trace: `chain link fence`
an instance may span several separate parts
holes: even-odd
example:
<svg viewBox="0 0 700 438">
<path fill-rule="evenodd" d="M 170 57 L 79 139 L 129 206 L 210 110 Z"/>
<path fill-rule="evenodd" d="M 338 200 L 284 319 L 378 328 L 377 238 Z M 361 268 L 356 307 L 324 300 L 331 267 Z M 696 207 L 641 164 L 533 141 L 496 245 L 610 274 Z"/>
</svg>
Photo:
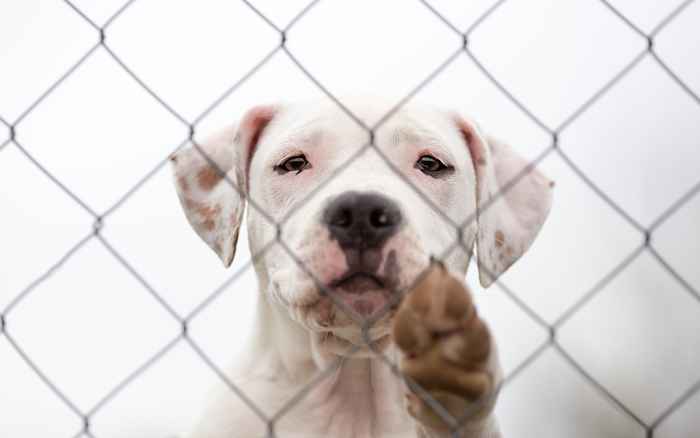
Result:
<svg viewBox="0 0 700 438">
<path fill-rule="evenodd" d="M 92 27 L 97 38 L 92 47 L 14 120 L 0 119 L 9 132 L 8 138 L 0 143 L 0 151 L 13 147 L 92 218 L 92 229 L 49 269 L 16 295 L 0 312 L 0 342 L 7 342 L 43 383 L 83 424 L 73 437 L 98 437 L 91 427 L 91 420 L 121 392 L 177 345 L 186 343 L 205 365 L 266 424 L 269 437 L 275 437 L 275 424 L 317 384 L 333 372 L 337 364 L 326 369 L 274 414 L 266 414 L 256 402 L 236 386 L 188 333 L 189 324 L 224 291 L 252 267 L 253 262 L 275 244 L 281 246 L 309 276 L 313 274 L 279 236 L 248 261 L 223 284 L 187 314 L 180 314 L 144 277 L 102 234 L 112 215 L 169 161 L 166 156 L 114 203 L 104 210 L 96 210 L 52 173 L 51 169 L 32 154 L 32 146 L 21 141 L 22 122 L 33 111 L 84 63 L 98 51 L 108 53 L 117 68 L 123 69 L 141 89 L 177 119 L 190 133 L 174 147 L 173 153 L 191 142 L 214 167 L 215 165 L 195 141 L 195 133 L 200 123 L 227 98 L 233 94 L 274 57 L 287 57 L 322 92 L 369 134 L 370 142 L 359 149 L 336 173 L 369 149 L 375 151 L 400 178 L 411 184 L 374 143 L 374 132 L 457 59 L 465 57 L 511 102 L 535 125 L 549 135 L 550 143 L 520 175 L 506 185 L 503 193 L 547 157 L 555 156 L 567 166 L 603 201 L 643 237 L 642 243 L 554 321 L 550 323 L 522 300 L 515 291 L 498 282 L 495 286 L 529 318 L 549 333 L 548 338 L 505 377 L 498 391 L 503 391 L 546 351 L 553 351 L 562 358 L 594 388 L 641 427 L 650 438 L 666 419 L 700 391 L 700 379 L 691 385 L 652 421 L 645 421 L 589 373 L 558 340 L 558 331 L 612 281 L 643 253 L 649 254 L 700 306 L 700 294 L 653 246 L 654 232 L 700 192 L 700 181 L 680 197 L 647 226 L 641 224 L 595 183 L 559 145 L 560 136 L 645 59 L 650 59 L 700 107 L 700 98 L 667 64 L 655 49 L 655 38 L 694 1 L 686 0 L 665 17 L 659 17 L 658 25 L 649 33 L 643 31 L 608 1 L 600 0 L 610 13 L 648 42 L 646 48 L 630 58 L 627 65 L 556 127 L 546 124 L 490 72 L 470 48 L 470 35 L 508 0 L 497 1 L 465 30 L 457 27 L 428 1 L 421 1 L 426 13 L 435 16 L 442 24 L 460 37 L 463 43 L 404 97 L 374 125 L 367 125 L 336 97 L 295 55 L 287 46 L 288 34 L 320 1 L 311 1 L 284 27 L 279 27 L 251 2 L 243 0 L 244 4 L 269 26 L 269 31 L 279 36 L 279 43 L 271 52 L 263 54 L 256 65 L 236 81 L 198 116 L 189 119 L 181 115 L 141 79 L 109 44 L 110 26 L 129 10 L 135 0 L 128 1 L 101 26 L 70 0 L 64 4 Z M 36 362 L 15 337 L 10 319 L 18 305 L 42 283 L 51 281 L 51 277 L 80 249 L 91 241 L 99 242 L 145 289 L 181 327 L 175 337 L 108 392 L 90 409 L 80 409 L 69 393 L 60 388 L 44 370 L 44 364 Z M 406 382 L 451 425 L 455 437 L 468 411 L 463 418 L 454 418 L 414 382 Z M 381 353 L 374 351 L 375 355 L 390 367 L 398 378 L 402 377 L 397 366 Z M 366 333 L 382 315 L 368 320 L 358 320 Z M 463 243 L 457 241 L 437 258 L 445 258 Z M 475 219 L 472 215 L 465 223 L 451 223 L 457 231 Z M 413 188 L 432 208 L 438 209 L 419 189 Z M 354 313 L 336 300 L 337 305 L 354 317 Z M 249 208 L 259 209 L 254 199 L 249 199 Z M 304 203 L 314 195 L 314 191 L 296 208 L 304 208 Z M 285 224 L 275 223 L 277 229 Z M 316 281 L 322 291 L 325 287 Z"/>
</svg>

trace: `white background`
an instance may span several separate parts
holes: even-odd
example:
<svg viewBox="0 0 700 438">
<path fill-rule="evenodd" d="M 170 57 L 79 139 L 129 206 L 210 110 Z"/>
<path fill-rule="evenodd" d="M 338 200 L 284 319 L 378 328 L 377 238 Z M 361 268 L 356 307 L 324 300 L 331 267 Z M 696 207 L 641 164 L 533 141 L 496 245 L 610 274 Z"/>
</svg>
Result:
<svg viewBox="0 0 700 438">
<path fill-rule="evenodd" d="M 187 136 L 189 129 L 153 98 L 101 46 L 25 117 L 21 115 L 99 40 L 99 33 L 64 2 L 6 0 L 0 3 L 0 117 L 15 126 L 17 143 L 99 215 L 110 208 L 146 174 L 157 168 L 152 178 L 104 219 L 101 235 L 179 315 L 186 315 L 250 260 L 246 239 L 241 237 L 235 265 L 227 271 L 188 227 L 171 184 L 168 166 L 156 168 Z M 179 325 L 137 279 L 97 239 L 91 239 L 7 312 L 7 331 L 22 351 L 83 412 L 89 411 L 109 392 L 181 333 Z M 559 344 L 592 376 L 648 425 L 700 378 L 700 303 L 645 250 L 559 329 Z M 700 106 L 648 55 L 632 71 L 560 134 L 560 148 L 595 184 L 645 228 L 700 180 Z M 647 42 L 597 0 L 509 0 L 482 24 L 469 39 L 470 48 L 492 75 L 546 125 L 555 129 L 645 49 Z M 192 122 L 280 43 L 280 36 L 243 3 L 231 0 L 184 1 L 137 0 L 106 28 L 106 44 L 134 74 L 185 119 Z M 418 1 L 323 1 L 292 27 L 287 36 L 287 48 L 332 94 L 378 94 L 399 101 L 462 45 L 462 40 Z M 553 212 L 531 251 L 502 279 L 504 286 L 551 324 L 644 242 L 644 237 L 588 187 L 555 152 L 539 167 L 557 182 Z M 16 297 L 92 231 L 93 217 L 38 169 L 13 142 L 0 149 L 0 308 L 3 313 Z M 644 430 L 605 398 L 551 347 L 504 388 L 497 411 L 506 437 L 644 437 Z M 161 437 L 185 433 L 212 386 L 223 384 L 186 343 L 180 342 L 90 417 L 94 437 Z M 551 137 L 502 94 L 464 53 L 416 96 L 418 100 L 468 113 L 531 159 L 550 146 Z M 5 336 L 0 336 L 0 438 L 73 437 L 83 424 L 25 362 Z M 195 125 L 197 139 L 234 120 L 253 104 L 319 97 L 322 92 L 281 51 Z M 253 273 L 249 268 L 192 321 L 189 333 L 218 367 L 226 367 L 246 336 L 257 292 Z M 469 273 L 481 309 L 496 331 L 506 373 L 515 370 L 549 335 L 497 286 L 483 292 Z M 653 232 L 652 245 L 690 286 L 700 290 L 700 196 L 695 196 Z M 697 96 L 700 90 L 700 2 L 694 2 L 655 37 L 655 51 Z M 647 34 L 682 2 L 678 0 L 615 0 L 611 3 Z M 700 394 L 696 394 L 660 425 L 656 437 L 692 438 L 700 428 Z M 465 2 L 437 1 L 430 3 L 460 29 L 467 29 L 494 1 Z M 250 0 L 277 25 L 283 28 L 307 2 Z M 99 27 L 122 5 L 122 0 L 73 1 Z M 9 138 L 9 128 L 0 123 L 0 145 Z"/>
</svg>

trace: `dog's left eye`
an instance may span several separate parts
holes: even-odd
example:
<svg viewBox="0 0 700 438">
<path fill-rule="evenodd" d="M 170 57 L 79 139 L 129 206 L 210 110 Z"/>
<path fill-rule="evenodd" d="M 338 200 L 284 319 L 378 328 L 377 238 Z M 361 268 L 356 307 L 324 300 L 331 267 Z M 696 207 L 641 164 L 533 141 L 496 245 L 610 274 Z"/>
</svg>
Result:
<svg viewBox="0 0 700 438">
<path fill-rule="evenodd" d="M 438 159 L 431 155 L 422 155 L 415 164 L 415 167 L 420 170 L 424 173 L 433 176 L 437 176 L 448 170 L 452 169 L 452 167 L 448 166 L 443 163 Z"/>
<path fill-rule="evenodd" d="M 289 172 L 295 172 L 298 174 L 302 172 L 303 170 L 311 167 L 310 163 L 303 154 L 301 154 L 288 158 L 280 164 L 274 166 L 274 170 L 281 174 Z"/>
</svg>

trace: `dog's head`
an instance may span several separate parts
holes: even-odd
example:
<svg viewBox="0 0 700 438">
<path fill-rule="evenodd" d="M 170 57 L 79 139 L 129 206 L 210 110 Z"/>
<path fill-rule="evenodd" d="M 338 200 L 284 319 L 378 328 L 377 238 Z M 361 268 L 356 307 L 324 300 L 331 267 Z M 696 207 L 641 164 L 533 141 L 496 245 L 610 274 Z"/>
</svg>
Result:
<svg viewBox="0 0 700 438">
<path fill-rule="evenodd" d="M 303 104 L 283 106 L 263 106 L 250 109 L 238 126 L 229 128 L 201 146 L 178 152 L 173 158 L 177 191 L 187 217 L 195 230 L 228 266 L 232 261 L 246 200 L 248 204 L 249 241 L 261 287 L 270 302 L 287 308 L 292 318 L 313 332 L 327 349 L 341 354 L 350 344 L 362 344 L 362 321 L 372 321 L 369 337 L 379 345 L 386 344 L 390 304 L 419 278 L 432 255 L 442 259 L 452 271 L 464 273 L 476 245 L 481 284 L 488 286 L 529 248 L 550 210 L 552 184 L 504 144 L 483 135 L 474 123 L 458 115 L 420 107 L 406 107 L 397 112 L 371 136 L 352 119 L 333 104 Z M 363 117 L 376 118 L 371 105 L 363 105 L 358 112 Z"/>
</svg>

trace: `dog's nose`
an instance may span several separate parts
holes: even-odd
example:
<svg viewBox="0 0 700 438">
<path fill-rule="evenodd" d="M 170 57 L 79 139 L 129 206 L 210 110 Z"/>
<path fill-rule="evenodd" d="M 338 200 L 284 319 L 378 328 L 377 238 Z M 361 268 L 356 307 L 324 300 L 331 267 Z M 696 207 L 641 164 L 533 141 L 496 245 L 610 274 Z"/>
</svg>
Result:
<svg viewBox="0 0 700 438">
<path fill-rule="evenodd" d="M 324 220 L 330 232 L 332 237 L 336 239 L 342 248 L 354 248 L 358 249 L 375 248 L 380 246 L 397 231 L 402 220 L 400 209 L 393 201 L 381 195 L 373 193 L 346 192 L 332 201 L 324 211 Z"/>
</svg>

